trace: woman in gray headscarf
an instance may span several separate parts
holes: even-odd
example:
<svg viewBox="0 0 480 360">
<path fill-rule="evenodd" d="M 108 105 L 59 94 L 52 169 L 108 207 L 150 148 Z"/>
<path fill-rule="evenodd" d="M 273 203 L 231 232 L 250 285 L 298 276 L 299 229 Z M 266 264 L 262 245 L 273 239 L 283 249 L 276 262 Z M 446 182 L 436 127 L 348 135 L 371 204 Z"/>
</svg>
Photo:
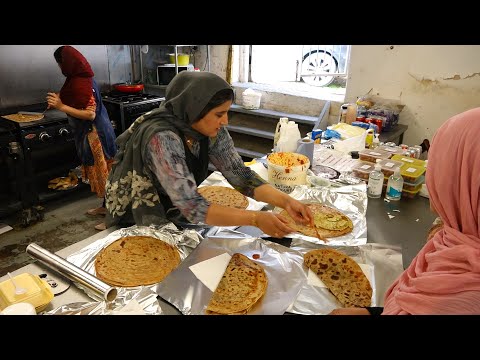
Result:
<svg viewBox="0 0 480 360">
<path fill-rule="evenodd" d="M 189 222 L 220 226 L 232 226 L 253 225 L 258 227 L 265 233 L 275 237 L 281 237 L 295 231 L 288 226 L 285 218 L 272 212 L 252 211 L 226 207 L 208 202 L 197 192 L 197 186 L 207 178 L 209 161 L 219 170 L 233 187 L 245 195 L 284 209 L 297 221 L 304 224 L 313 224 L 312 212 L 305 205 L 271 186 L 243 163 L 225 126 L 228 124 L 228 111 L 233 102 L 234 92 L 230 85 L 220 77 L 210 72 L 190 72 L 184 71 L 176 75 L 166 89 L 166 98 L 160 107 L 139 117 L 117 140 L 119 149 L 106 185 L 107 226 L 118 224 L 122 226 L 160 224 L 168 222 L 170 210 L 176 208 Z"/>
</svg>

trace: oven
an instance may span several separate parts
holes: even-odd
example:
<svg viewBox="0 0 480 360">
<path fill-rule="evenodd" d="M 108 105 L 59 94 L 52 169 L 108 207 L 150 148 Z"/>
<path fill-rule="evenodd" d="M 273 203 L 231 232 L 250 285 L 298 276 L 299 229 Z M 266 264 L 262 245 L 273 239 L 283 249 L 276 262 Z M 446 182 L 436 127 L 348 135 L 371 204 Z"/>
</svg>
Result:
<svg viewBox="0 0 480 360">
<path fill-rule="evenodd" d="M 7 216 L 20 210 L 21 208 L 21 200 L 18 180 L 19 174 L 23 177 L 23 171 L 24 165 L 23 160 L 23 151 L 16 135 L 12 128 L 0 128 L 0 171 L 2 175 L 0 177 L 0 217 Z"/>
<path fill-rule="evenodd" d="M 111 93 L 102 94 L 102 100 L 107 110 L 111 122 L 115 130 L 116 135 L 118 136 L 126 130 L 138 117 L 147 112 L 158 107 L 165 98 L 150 94 L 142 93 L 133 93 L 109 92 Z"/>
<path fill-rule="evenodd" d="M 45 112 L 43 119 L 31 122 L 17 122 L 6 119 L 0 116 L 0 128 L 11 134 L 3 141 L 2 152 L 4 160 L 4 166 L 9 174 L 9 187 L 21 203 L 22 215 L 22 224 L 26 227 L 31 221 L 43 218 L 41 202 L 62 196 L 71 190 L 63 191 L 48 189 L 48 181 L 54 178 L 68 175 L 69 171 L 80 165 L 75 146 L 72 127 L 69 125 L 67 115 L 60 111 L 53 109 Z M 32 105 L 2 110 L 0 115 L 12 114 L 21 111 L 41 112 L 46 108 L 47 104 L 36 104 Z M 8 151 L 6 146 L 8 142 Z"/>
</svg>

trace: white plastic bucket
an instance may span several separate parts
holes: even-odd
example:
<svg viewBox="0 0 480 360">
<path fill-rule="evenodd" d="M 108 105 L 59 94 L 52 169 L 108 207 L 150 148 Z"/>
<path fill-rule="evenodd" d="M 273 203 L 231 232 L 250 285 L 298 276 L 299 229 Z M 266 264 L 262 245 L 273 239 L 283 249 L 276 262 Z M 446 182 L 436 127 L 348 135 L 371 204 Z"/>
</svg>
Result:
<svg viewBox="0 0 480 360">
<path fill-rule="evenodd" d="M 267 158 L 268 172 L 268 182 L 278 189 L 286 193 L 292 192 L 297 185 L 303 185 L 307 184 L 307 171 L 310 165 L 308 157 L 302 154 L 290 152 L 278 152 L 270 154 Z"/>
<path fill-rule="evenodd" d="M 244 92 L 242 98 L 242 106 L 247 109 L 259 109 L 260 107 L 260 103 L 262 94 L 258 92 L 252 92 L 248 93 Z"/>
</svg>

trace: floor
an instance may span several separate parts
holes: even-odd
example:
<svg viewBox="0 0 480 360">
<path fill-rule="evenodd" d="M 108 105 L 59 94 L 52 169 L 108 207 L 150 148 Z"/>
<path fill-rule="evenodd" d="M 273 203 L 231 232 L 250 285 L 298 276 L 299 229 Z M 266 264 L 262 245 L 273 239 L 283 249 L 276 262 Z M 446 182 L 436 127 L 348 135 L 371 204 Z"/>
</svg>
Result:
<svg viewBox="0 0 480 360">
<path fill-rule="evenodd" d="M 86 214 L 87 210 L 101 206 L 101 200 L 91 193 L 89 188 L 85 187 L 69 194 L 62 198 L 53 200 L 43 204 L 45 209 L 43 220 L 32 224 L 25 228 L 21 226 L 17 214 L 1 219 L 0 223 L 9 224 L 13 229 L 0 235 L 0 277 L 5 275 L 9 272 L 36 261 L 26 253 L 26 247 L 31 243 L 35 243 L 51 252 L 55 252 L 63 248 L 93 235 L 98 232 L 94 227 L 104 219 L 100 216 L 93 216 Z"/>
</svg>

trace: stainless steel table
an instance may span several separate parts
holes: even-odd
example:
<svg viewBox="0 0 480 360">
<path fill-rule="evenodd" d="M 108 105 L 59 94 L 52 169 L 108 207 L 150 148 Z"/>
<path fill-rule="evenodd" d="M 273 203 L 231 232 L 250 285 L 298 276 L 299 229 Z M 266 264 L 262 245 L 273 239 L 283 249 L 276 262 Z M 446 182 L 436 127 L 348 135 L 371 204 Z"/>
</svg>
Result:
<svg viewBox="0 0 480 360">
<path fill-rule="evenodd" d="M 428 199 L 419 197 L 414 199 L 403 199 L 399 201 L 386 203 L 383 199 L 368 199 L 367 218 L 368 242 L 382 243 L 402 246 L 403 262 L 405 268 L 425 243 L 427 233 L 434 220 L 436 215 L 430 211 Z M 77 302 L 90 302 L 95 301 L 86 295 L 84 291 L 77 288 L 74 284 L 67 280 L 71 285 L 66 291 L 55 296 L 53 300 L 44 311 L 50 311 L 66 304 Z M 117 227 L 112 227 L 55 253 L 61 257 L 65 258 L 117 229 Z M 44 273 L 53 278 L 65 278 L 54 270 L 44 265 L 39 261 L 35 262 L 12 272 L 14 276 L 26 272 L 38 275 Z M 159 303 L 165 315 L 181 314 L 176 308 L 159 298 Z M 249 226 L 238 227 L 239 231 L 255 236 L 259 235 L 261 232 L 258 228 Z M 0 282 L 6 280 L 7 276 L 0 277 Z M 388 213 L 395 218 L 390 219 Z M 282 243 L 281 238 L 277 242 Z"/>
</svg>

